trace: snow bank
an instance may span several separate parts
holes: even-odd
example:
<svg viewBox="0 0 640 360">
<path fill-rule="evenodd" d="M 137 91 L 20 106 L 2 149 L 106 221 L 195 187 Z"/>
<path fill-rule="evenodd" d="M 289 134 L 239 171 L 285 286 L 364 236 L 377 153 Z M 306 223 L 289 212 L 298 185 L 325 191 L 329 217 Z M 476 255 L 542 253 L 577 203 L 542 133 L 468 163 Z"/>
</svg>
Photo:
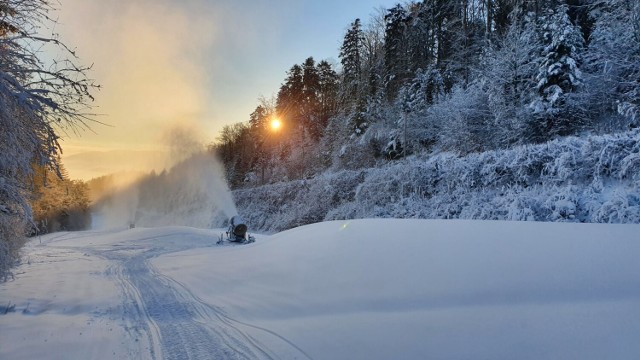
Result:
<svg viewBox="0 0 640 360">
<path fill-rule="evenodd" d="M 512 150 L 493 151 L 460 157 L 449 154 L 443 154 L 424 159 L 412 158 L 381 168 L 323 174 L 313 179 L 274 184 L 234 191 L 233 195 L 240 212 L 251 226 L 266 231 L 278 231 L 305 224 L 327 220 L 381 217 L 404 218 L 518 220 L 623 223 L 640 223 L 640 132 L 634 131 L 622 134 L 580 138 L 570 137 L 540 145 L 519 147 Z"/>
<path fill-rule="evenodd" d="M 640 353 L 637 335 L 640 331 L 640 246 L 637 225 L 562 224 L 558 223 L 402 220 L 379 219 L 375 220 L 335 221 L 300 227 L 268 237 L 259 237 L 256 243 L 244 246 L 190 250 L 157 258 L 152 262 L 160 271 L 182 284 L 205 302 L 221 307 L 231 319 L 272 331 L 299 347 L 313 359 L 388 359 L 393 358 L 468 359 L 473 358 L 516 359 L 633 359 Z M 260 339 L 269 344 L 270 337 Z"/>
</svg>

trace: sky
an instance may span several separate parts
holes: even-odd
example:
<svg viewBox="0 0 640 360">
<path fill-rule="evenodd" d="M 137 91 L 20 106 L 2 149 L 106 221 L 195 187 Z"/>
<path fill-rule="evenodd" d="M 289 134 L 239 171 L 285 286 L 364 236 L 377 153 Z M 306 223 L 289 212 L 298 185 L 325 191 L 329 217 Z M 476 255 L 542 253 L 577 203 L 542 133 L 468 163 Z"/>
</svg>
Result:
<svg viewBox="0 0 640 360">
<path fill-rule="evenodd" d="M 335 64 L 339 63 L 339 48 L 347 28 L 358 17 L 366 25 L 379 8 L 391 8 L 398 0 L 187 0 L 183 1 L 153 0 L 61 0 L 55 29 L 64 43 L 75 50 L 81 64 L 93 66 L 89 74 L 102 88 L 95 93 L 94 111 L 98 121 L 107 125 L 93 124 L 91 130 L 63 136 L 63 162 L 72 178 L 87 179 L 122 170 L 145 170 L 148 155 L 161 149 L 164 140 L 174 132 L 177 126 L 188 126 L 204 145 L 213 142 L 224 125 L 246 121 L 262 97 L 269 98 L 276 94 L 289 68 L 311 56 L 318 61 L 325 59 Z"/>
</svg>

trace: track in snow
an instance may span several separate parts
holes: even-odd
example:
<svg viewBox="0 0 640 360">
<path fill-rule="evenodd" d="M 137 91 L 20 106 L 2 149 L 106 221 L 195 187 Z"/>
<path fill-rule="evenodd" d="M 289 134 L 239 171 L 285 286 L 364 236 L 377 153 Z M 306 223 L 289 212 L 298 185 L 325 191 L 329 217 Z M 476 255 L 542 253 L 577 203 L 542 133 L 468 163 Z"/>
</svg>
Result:
<svg viewBox="0 0 640 360">
<path fill-rule="evenodd" d="M 269 330 L 237 321 L 229 317 L 219 308 L 206 303 L 193 294 L 188 288 L 169 277 L 161 274 L 150 264 L 149 260 L 160 255 L 197 247 L 208 246 L 214 241 L 208 238 L 195 239 L 191 233 L 171 233 L 166 235 L 143 239 L 137 239 L 135 243 L 86 248 L 83 250 L 111 261 L 107 274 L 115 279 L 121 288 L 124 295 L 123 306 L 124 320 L 130 325 L 128 330 L 132 336 L 145 338 L 150 343 L 150 358 L 155 359 L 255 359 L 310 358 L 304 351 L 283 337 Z M 278 355 L 269 349 L 255 337 L 257 333 L 261 339 L 267 338 L 280 343 Z M 286 354 L 281 353 L 284 347 Z"/>
</svg>

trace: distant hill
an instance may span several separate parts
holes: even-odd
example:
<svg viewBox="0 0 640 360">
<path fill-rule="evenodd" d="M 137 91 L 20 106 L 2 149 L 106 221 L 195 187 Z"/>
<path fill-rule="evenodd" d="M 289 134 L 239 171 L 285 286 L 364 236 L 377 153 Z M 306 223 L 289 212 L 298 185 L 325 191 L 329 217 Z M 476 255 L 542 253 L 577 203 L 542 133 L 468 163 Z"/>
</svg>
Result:
<svg viewBox="0 0 640 360">
<path fill-rule="evenodd" d="M 92 151 L 80 153 L 64 157 L 63 161 L 72 178 L 86 180 L 88 180 L 109 174 L 123 172 L 148 172 L 152 170 L 163 170 L 168 164 L 166 158 L 166 154 L 160 151 L 142 151 L 120 150 L 113 150 L 111 151 Z"/>
</svg>

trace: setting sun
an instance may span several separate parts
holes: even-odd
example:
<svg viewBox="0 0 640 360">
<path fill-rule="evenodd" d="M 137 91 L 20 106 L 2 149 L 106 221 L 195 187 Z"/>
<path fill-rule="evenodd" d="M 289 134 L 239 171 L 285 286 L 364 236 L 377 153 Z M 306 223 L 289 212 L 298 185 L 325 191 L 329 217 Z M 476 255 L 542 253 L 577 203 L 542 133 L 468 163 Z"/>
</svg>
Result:
<svg viewBox="0 0 640 360">
<path fill-rule="evenodd" d="M 271 130 L 276 131 L 277 131 L 281 128 L 282 124 L 280 120 L 276 118 L 275 118 L 273 119 L 272 119 L 270 124 L 271 128 Z"/>
</svg>

